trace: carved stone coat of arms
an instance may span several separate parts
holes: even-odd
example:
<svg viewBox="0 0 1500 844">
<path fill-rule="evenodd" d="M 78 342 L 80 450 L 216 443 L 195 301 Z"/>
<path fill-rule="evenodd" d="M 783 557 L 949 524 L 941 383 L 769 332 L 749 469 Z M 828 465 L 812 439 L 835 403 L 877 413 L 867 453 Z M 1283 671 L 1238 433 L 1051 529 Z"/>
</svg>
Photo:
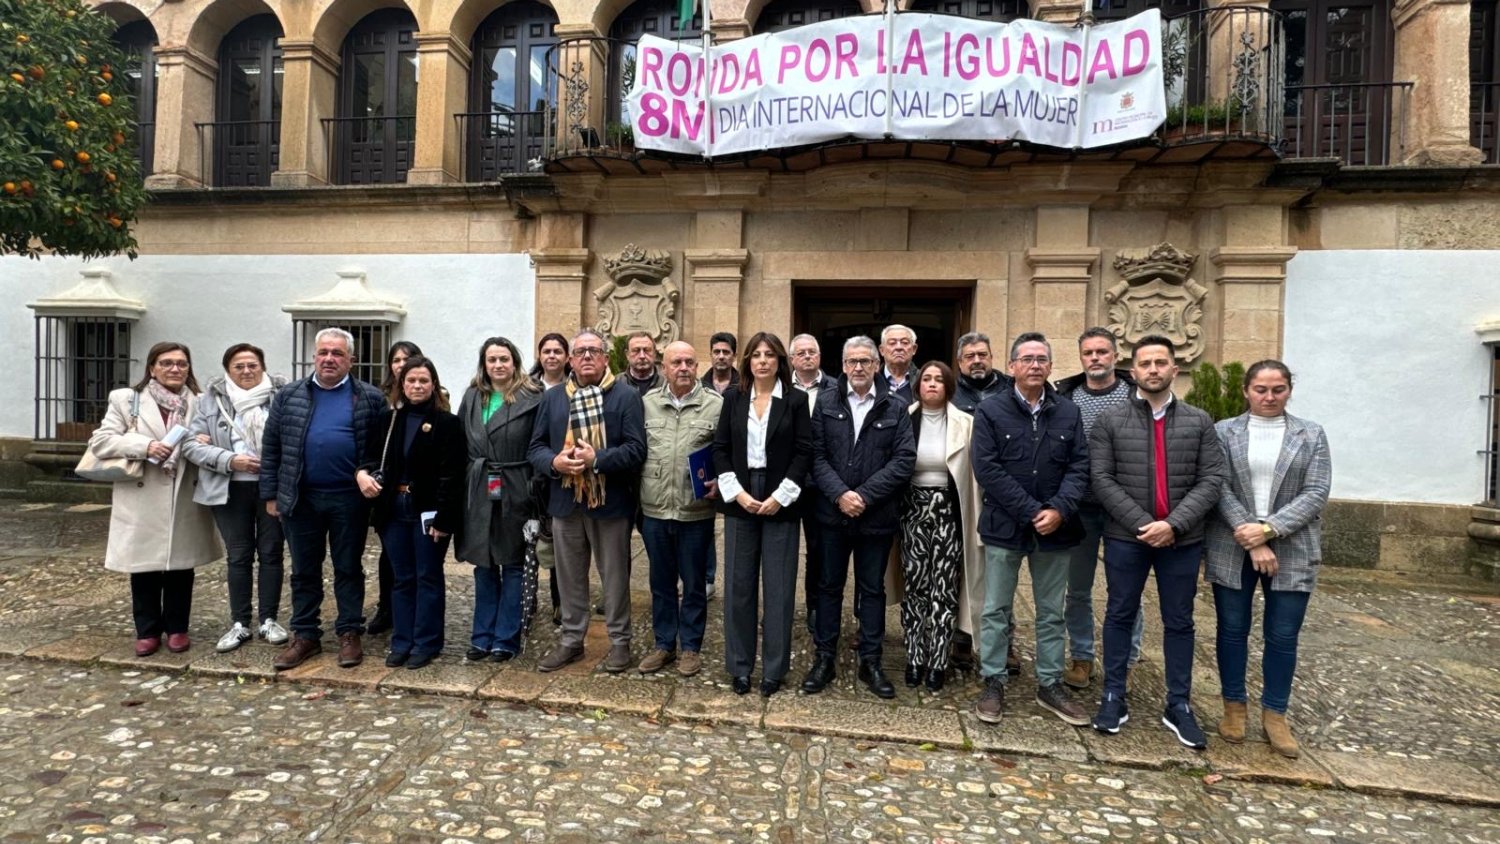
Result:
<svg viewBox="0 0 1500 844">
<path fill-rule="evenodd" d="M 658 250 L 646 250 L 629 243 L 618 256 L 605 259 L 605 268 L 613 280 L 596 289 L 593 295 L 599 303 L 597 328 L 608 336 L 624 336 L 639 330 L 651 334 L 659 347 L 678 338 L 679 324 L 675 318 L 679 292 L 677 286 L 668 278 L 672 269 L 672 259 L 668 253 Z"/>
<path fill-rule="evenodd" d="M 1149 249 L 1121 253 L 1112 264 L 1123 279 L 1104 293 L 1109 328 L 1118 340 L 1121 359 L 1128 359 L 1139 340 L 1150 335 L 1162 335 L 1173 341 L 1179 362 L 1186 363 L 1195 360 L 1203 351 L 1203 302 L 1209 290 L 1189 276 L 1198 256 L 1164 242 Z"/>
</svg>

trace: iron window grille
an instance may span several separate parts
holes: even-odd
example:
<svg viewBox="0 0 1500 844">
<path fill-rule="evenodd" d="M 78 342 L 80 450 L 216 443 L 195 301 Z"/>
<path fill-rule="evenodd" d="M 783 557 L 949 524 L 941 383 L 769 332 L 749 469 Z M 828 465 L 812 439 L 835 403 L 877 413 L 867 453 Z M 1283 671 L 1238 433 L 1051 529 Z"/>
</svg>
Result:
<svg viewBox="0 0 1500 844">
<path fill-rule="evenodd" d="M 394 324 L 376 320 L 333 321 L 324 319 L 293 319 L 293 369 L 297 379 L 312 375 L 316 334 L 327 328 L 340 328 L 354 336 L 354 363 L 350 372 L 354 377 L 378 387 L 384 382 L 384 360 L 386 351 L 394 340 L 393 335 Z"/>
<path fill-rule="evenodd" d="M 131 321 L 116 317 L 37 316 L 35 332 L 35 437 L 38 441 L 86 443 L 106 413 L 109 391 L 129 385 L 134 361 L 130 353 Z"/>
</svg>

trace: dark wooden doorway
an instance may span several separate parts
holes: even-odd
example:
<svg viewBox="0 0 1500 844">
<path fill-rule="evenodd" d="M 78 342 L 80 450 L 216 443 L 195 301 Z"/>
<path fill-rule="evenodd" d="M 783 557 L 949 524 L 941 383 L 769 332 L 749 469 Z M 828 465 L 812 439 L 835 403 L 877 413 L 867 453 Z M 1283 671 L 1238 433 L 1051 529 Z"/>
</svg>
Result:
<svg viewBox="0 0 1500 844">
<path fill-rule="evenodd" d="M 807 333 L 817 338 L 822 352 L 822 369 L 836 378 L 841 372 L 841 352 L 844 341 L 853 336 L 866 335 L 879 342 L 881 329 L 890 324 L 904 324 L 916 331 L 918 348 L 915 358 L 917 365 L 935 359 L 952 365 L 957 338 L 972 328 L 973 285 L 920 287 L 904 281 L 900 286 L 865 282 L 854 284 L 794 283 L 793 317 L 795 334 Z"/>
</svg>

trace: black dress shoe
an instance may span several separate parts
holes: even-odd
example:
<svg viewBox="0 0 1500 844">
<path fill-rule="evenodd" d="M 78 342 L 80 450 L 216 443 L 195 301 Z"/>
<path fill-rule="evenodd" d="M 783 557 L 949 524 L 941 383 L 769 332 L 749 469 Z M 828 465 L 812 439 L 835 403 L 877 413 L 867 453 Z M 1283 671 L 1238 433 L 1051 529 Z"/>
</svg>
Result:
<svg viewBox="0 0 1500 844">
<path fill-rule="evenodd" d="M 801 688 L 806 694 L 816 694 L 822 691 L 836 676 L 835 655 L 831 653 L 820 653 L 815 656 L 814 663 L 803 681 Z"/>
<path fill-rule="evenodd" d="M 861 663 L 858 675 L 858 679 L 866 684 L 872 693 L 883 699 L 890 699 L 895 697 L 895 688 L 885 676 L 882 668 L 878 662 L 873 660 L 868 660 Z"/>
<path fill-rule="evenodd" d="M 746 676 L 732 677 L 732 688 L 735 694 L 740 695 L 748 694 L 751 688 L 751 682 L 750 677 Z"/>
<path fill-rule="evenodd" d="M 405 664 L 409 658 L 409 653 L 403 652 L 389 652 L 385 660 L 385 665 L 392 668 L 399 667 Z"/>
<path fill-rule="evenodd" d="M 369 622 L 366 627 L 366 632 L 371 635 L 383 633 L 389 631 L 392 625 L 391 611 L 388 607 L 378 605 Z"/>
<path fill-rule="evenodd" d="M 490 653 L 485 649 L 471 646 L 466 652 L 465 658 L 469 661 L 474 662 L 481 661 L 487 659 Z"/>
<path fill-rule="evenodd" d="M 763 680 L 760 685 L 760 695 L 764 698 L 768 698 L 780 691 L 783 684 L 781 680 Z"/>
<path fill-rule="evenodd" d="M 412 655 L 406 662 L 405 667 L 410 670 L 416 670 L 424 667 L 433 662 L 436 656 L 435 652 L 434 654 Z"/>
<path fill-rule="evenodd" d="M 917 665 L 909 662 L 905 667 L 904 680 L 906 686 L 910 688 L 915 688 L 921 684 L 924 673 L 924 669 Z"/>
<path fill-rule="evenodd" d="M 944 687 L 946 670 L 933 668 L 928 670 L 925 679 L 925 685 L 928 690 L 932 692 L 938 692 Z"/>
<path fill-rule="evenodd" d="M 514 658 L 515 654 L 509 651 L 503 650 L 496 650 L 490 654 L 489 658 L 492 662 L 501 663 L 506 662 Z"/>
</svg>

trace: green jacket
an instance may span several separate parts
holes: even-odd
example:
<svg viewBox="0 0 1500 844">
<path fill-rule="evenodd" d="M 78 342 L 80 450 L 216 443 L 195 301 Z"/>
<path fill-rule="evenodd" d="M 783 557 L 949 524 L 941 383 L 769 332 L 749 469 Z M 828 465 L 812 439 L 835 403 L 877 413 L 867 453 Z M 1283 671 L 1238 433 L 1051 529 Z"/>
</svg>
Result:
<svg viewBox="0 0 1500 844">
<path fill-rule="evenodd" d="M 680 521 L 695 521 L 712 519 L 714 515 L 710 500 L 694 498 L 689 468 L 689 454 L 712 443 L 721 413 L 722 401 L 720 396 L 699 383 L 684 399 L 680 408 L 673 403 L 667 386 L 651 390 L 643 396 L 647 451 L 640 482 L 640 504 L 644 515 L 660 519 Z"/>
</svg>

